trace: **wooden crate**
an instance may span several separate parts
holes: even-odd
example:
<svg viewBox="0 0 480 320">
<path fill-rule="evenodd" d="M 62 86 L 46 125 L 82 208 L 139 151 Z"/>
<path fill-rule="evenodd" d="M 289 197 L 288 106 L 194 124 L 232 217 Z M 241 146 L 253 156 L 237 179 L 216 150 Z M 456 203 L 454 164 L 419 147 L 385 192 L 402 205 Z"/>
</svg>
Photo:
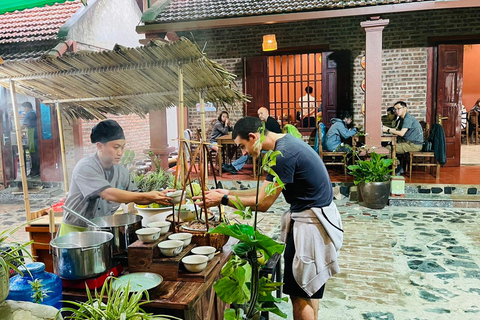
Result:
<svg viewBox="0 0 480 320">
<path fill-rule="evenodd" d="M 128 256 L 129 272 L 150 272 L 160 274 L 164 280 L 177 280 L 193 282 L 205 282 L 210 273 L 219 262 L 219 255 L 215 256 L 212 260 L 208 262 L 207 266 L 201 273 L 191 273 L 186 270 L 181 262 L 182 258 L 189 254 L 191 250 L 197 245 L 191 244 L 184 248 L 180 254 L 174 257 L 167 257 L 162 255 L 158 247 L 158 243 L 164 240 L 166 240 L 171 233 L 161 236 L 155 243 L 146 244 L 141 241 L 136 241 L 128 247 Z"/>
</svg>

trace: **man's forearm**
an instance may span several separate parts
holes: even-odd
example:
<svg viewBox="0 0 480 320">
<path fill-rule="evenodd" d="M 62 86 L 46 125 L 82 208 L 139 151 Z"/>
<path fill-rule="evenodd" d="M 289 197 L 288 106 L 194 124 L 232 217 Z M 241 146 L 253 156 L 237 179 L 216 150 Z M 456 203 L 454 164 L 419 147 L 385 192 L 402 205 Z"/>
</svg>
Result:
<svg viewBox="0 0 480 320">
<path fill-rule="evenodd" d="M 237 196 L 241 197 L 246 196 L 255 196 L 256 194 L 256 188 L 252 188 L 254 189 L 240 190 L 231 190 L 229 191 L 229 195 Z"/>
<path fill-rule="evenodd" d="M 107 201 L 111 201 L 119 203 L 127 203 L 134 202 L 140 204 L 150 204 L 151 202 L 145 195 L 141 193 L 128 191 L 115 188 L 108 188 L 100 193 L 100 196 Z"/>
</svg>

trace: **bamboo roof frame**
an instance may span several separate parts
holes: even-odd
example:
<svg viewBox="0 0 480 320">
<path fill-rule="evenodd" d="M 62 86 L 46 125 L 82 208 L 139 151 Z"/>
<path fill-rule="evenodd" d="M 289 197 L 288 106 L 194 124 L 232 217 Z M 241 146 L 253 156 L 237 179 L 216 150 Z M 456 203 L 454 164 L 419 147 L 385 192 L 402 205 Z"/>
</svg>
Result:
<svg viewBox="0 0 480 320">
<path fill-rule="evenodd" d="M 66 54 L 61 57 L 46 55 L 39 59 L 7 62 L 0 64 L 0 85 L 8 88 L 9 82 L 14 81 L 18 93 L 36 97 L 46 104 L 59 104 L 62 115 L 68 120 L 79 118 L 87 120 L 104 119 L 106 114 L 122 115 L 134 113 L 143 116 L 151 110 L 159 110 L 178 103 L 178 70 L 181 65 L 184 75 L 184 106 L 195 106 L 198 101 L 199 93 L 204 93 L 205 100 L 217 104 L 232 104 L 236 102 L 248 101 L 247 97 L 235 89 L 235 75 L 227 71 L 215 61 L 208 59 L 198 45 L 183 37 L 176 42 L 153 40 L 143 47 L 128 48 L 117 45 L 114 49 L 100 52 L 83 52 Z"/>
</svg>

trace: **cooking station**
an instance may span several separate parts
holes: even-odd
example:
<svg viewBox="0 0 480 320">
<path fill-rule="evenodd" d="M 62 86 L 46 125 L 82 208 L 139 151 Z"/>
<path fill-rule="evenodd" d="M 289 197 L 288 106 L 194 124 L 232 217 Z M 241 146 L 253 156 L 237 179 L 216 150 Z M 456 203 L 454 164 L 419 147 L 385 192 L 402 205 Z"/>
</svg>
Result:
<svg viewBox="0 0 480 320">
<path fill-rule="evenodd" d="M 38 230 L 43 230 L 42 240 L 43 252 L 38 260 L 53 268 L 54 272 L 62 278 L 63 292 L 63 299 L 71 301 L 87 301 L 86 286 L 91 290 L 101 288 L 109 276 L 117 277 L 146 273 L 159 275 L 161 281 L 157 286 L 148 290 L 150 303 L 144 306 L 144 310 L 155 314 L 170 315 L 185 319 L 222 319 L 226 304 L 217 297 L 212 285 L 220 276 L 221 269 L 231 255 L 231 245 L 237 242 L 232 238 L 221 250 L 217 250 L 202 271 L 193 273 L 187 270 L 182 262 L 183 258 L 192 254 L 191 250 L 197 246 L 194 242 L 184 246 L 179 253 L 171 257 L 162 254 L 158 244 L 167 240 L 173 233 L 173 227 L 154 241 L 148 243 L 138 240 L 135 231 L 141 228 L 142 216 L 129 214 L 116 214 L 99 220 L 94 219 L 89 231 L 68 234 L 50 241 L 49 220 L 46 215 L 27 228 L 33 240 L 40 239 Z M 57 225 L 62 219 L 57 215 L 54 220 Z M 47 214 L 47 209 L 41 214 Z M 50 246 L 44 242 L 50 242 Z"/>
</svg>

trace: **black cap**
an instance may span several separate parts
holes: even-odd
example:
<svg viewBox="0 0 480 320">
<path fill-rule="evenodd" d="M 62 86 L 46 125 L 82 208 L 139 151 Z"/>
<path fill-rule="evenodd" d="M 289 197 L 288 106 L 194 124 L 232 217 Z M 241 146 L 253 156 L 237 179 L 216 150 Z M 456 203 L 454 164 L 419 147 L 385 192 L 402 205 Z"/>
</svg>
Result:
<svg viewBox="0 0 480 320">
<path fill-rule="evenodd" d="M 113 140 L 126 139 L 122 128 L 116 121 L 108 119 L 100 122 L 95 126 L 92 129 L 90 137 L 92 143 L 100 142 L 102 143 L 106 143 Z"/>
</svg>

